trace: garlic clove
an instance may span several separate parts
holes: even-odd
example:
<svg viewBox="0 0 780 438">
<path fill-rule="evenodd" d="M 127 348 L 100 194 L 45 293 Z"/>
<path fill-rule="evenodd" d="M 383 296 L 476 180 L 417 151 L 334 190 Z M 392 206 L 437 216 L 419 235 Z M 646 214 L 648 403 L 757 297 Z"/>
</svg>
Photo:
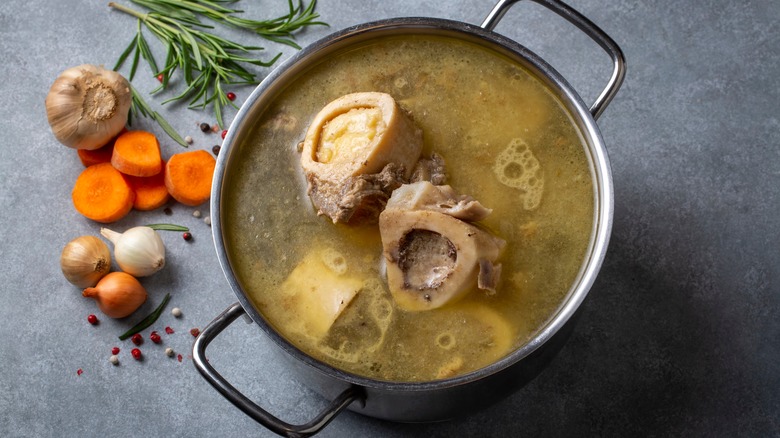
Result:
<svg viewBox="0 0 780 438">
<path fill-rule="evenodd" d="M 111 265 L 110 251 L 105 243 L 95 236 L 81 236 L 70 241 L 63 249 L 60 260 L 61 269 L 63 274 L 69 282 L 81 288 L 91 287 L 98 283 L 99 280 L 109 272 Z"/>
<path fill-rule="evenodd" d="M 129 229 L 123 233 L 119 233 L 106 228 L 101 228 L 101 234 L 114 244 L 114 256 L 120 268 L 125 272 L 136 277 L 142 277 L 151 275 L 162 269 L 165 265 L 165 249 L 162 239 L 154 229 L 144 226 L 140 226 Z"/>
</svg>

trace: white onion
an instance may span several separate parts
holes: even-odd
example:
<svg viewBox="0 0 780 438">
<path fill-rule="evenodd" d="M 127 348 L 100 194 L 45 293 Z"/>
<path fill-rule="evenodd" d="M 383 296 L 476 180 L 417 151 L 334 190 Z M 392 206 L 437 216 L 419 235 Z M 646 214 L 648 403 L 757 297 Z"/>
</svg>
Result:
<svg viewBox="0 0 780 438">
<path fill-rule="evenodd" d="M 162 269 L 165 265 L 165 249 L 162 239 L 154 229 L 144 226 L 138 226 L 130 229 L 121 234 L 106 228 L 101 228 L 101 234 L 114 244 L 114 257 L 121 269 L 125 272 L 136 277 L 148 276 Z"/>
</svg>

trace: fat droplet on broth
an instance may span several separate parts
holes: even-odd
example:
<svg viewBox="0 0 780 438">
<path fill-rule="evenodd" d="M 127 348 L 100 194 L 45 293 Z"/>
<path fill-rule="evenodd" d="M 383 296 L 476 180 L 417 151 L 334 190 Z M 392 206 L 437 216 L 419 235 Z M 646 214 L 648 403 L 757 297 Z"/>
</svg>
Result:
<svg viewBox="0 0 780 438">
<path fill-rule="evenodd" d="M 540 164 L 527 144 L 521 138 L 514 138 L 508 145 L 497 157 L 493 169 L 496 176 L 501 183 L 507 186 L 521 190 L 520 197 L 526 210 L 532 210 L 538 207 L 542 198 L 544 182 Z"/>
<path fill-rule="evenodd" d="M 348 268 L 345 257 L 338 251 L 331 248 L 327 248 L 321 252 L 321 260 L 330 270 L 339 275 L 343 275 L 347 270 Z"/>
</svg>

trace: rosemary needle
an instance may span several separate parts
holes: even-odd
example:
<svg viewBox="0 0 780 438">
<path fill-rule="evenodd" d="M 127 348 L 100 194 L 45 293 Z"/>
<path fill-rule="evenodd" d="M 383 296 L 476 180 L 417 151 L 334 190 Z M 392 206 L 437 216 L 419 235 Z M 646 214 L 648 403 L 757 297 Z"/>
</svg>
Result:
<svg viewBox="0 0 780 438">
<path fill-rule="evenodd" d="M 159 224 L 150 224 L 146 225 L 146 226 L 155 230 L 162 231 L 180 231 L 184 232 L 189 231 L 189 227 L 177 225 L 173 224 L 161 223 Z"/>
</svg>

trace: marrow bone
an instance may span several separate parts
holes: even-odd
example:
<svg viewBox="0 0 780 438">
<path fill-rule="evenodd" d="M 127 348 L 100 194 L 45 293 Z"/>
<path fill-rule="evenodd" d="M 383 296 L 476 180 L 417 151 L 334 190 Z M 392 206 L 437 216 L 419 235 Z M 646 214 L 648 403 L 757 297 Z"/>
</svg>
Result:
<svg viewBox="0 0 780 438">
<path fill-rule="evenodd" d="M 394 191 L 385 209 L 379 216 L 379 225 L 387 271 L 388 286 L 397 304 L 405 310 L 414 311 L 434 309 L 458 300 L 474 289 L 479 288 L 494 292 L 500 273 L 500 265 L 495 264 L 506 243 L 485 230 L 458 217 L 485 217 L 491 212 L 472 198 L 459 195 L 448 186 L 434 186 L 427 181 L 403 186 Z"/>
<path fill-rule="evenodd" d="M 308 129 L 302 148 L 301 162 L 308 184 L 308 192 L 318 212 L 331 218 L 334 223 L 341 222 L 349 223 L 354 218 L 374 220 L 383 206 L 393 189 L 410 178 L 422 150 L 422 132 L 405 112 L 389 94 L 376 92 L 365 92 L 345 95 L 327 104 L 315 117 Z M 379 193 L 363 196 L 353 190 L 367 184 L 372 190 L 379 189 Z M 386 178 L 377 176 L 384 171 L 391 173 L 397 182 L 383 183 Z M 344 199 L 346 193 L 354 196 L 348 203 Z M 355 196 L 367 202 L 354 202 Z M 393 168 L 387 171 L 387 166 L 392 164 Z"/>
</svg>

